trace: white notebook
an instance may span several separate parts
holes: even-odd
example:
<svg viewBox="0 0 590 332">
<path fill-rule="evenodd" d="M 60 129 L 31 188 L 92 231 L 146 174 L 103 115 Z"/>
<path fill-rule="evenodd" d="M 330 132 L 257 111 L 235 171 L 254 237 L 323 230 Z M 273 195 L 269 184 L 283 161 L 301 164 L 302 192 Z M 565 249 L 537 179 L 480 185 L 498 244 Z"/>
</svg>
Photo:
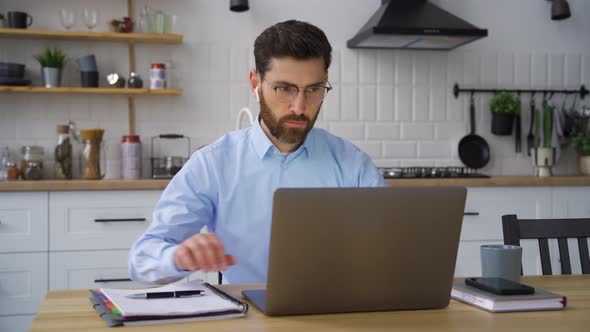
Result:
<svg viewBox="0 0 590 332">
<path fill-rule="evenodd" d="M 244 316 L 248 308 L 247 304 L 234 298 L 202 280 L 195 280 L 184 283 L 169 284 L 161 287 L 141 289 L 123 289 L 101 288 L 100 292 L 110 300 L 119 310 L 121 314 L 121 321 L 126 322 L 147 320 L 195 318 L 199 317 L 224 318 Z M 204 295 L 191 297 L 152 299 L 131 299 L 126 296 L 133 294 L 151 292 L 183 291 L 181 290 L 204 290 Z"/>
</svg>

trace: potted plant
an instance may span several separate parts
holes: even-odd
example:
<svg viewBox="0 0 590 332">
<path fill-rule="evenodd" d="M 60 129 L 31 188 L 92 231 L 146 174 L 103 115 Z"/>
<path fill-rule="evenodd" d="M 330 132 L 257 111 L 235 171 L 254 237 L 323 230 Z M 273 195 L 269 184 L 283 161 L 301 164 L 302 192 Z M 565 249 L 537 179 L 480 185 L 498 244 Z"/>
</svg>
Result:
<svg viewBox="0 0 590 332">
<path fill-rule="evenodd" d="M 590 129 L 588 129 L 579 132 L 575 137 L 573 141 L 575 149 L 578 155 L 578 167 L 581 174 L 586 175 L 590 175 Z"/>
<path fill-rule="evenodd" d="M 43 86 L 48 87 L 59 87 L 61 82 L 61 72 L 64 65 L 66 61 L 66 56 L 60 49 L 56 48 L 46 48 L 44 52 L 35 56 L 35 57 L 39 62 L 42 68 L 42 76 Z"/>
<path fill-rule="evenodd" d="M 552 174 L 552 167 L 555 163 L 555 149 L 552 145 L 553 124 L 554 108 L 544 103 L 541 116 L 535 115 L 534 122 L 534 133 L 533 146 L 531 150 L 532 161 L 535 167 L 535 175 L 540 177 L 551 176 Z"/>
<path fill-rule="evenodd" d="M 490 107 L 492 114 L 492 126 L 491 130 L 494 135 L 511 135 L 512 133 L 515 116 L 520 113 L 521 104 L 519 98 L 507 92 L 500 92 L 493 97 L 490 102 Z"/>
</svg>

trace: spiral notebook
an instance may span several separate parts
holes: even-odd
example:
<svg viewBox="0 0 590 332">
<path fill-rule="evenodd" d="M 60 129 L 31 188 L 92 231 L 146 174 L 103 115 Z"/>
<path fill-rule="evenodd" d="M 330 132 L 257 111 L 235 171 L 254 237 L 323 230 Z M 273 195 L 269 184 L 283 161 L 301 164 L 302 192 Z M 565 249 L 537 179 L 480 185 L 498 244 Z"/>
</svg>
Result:
<svg viewBox="0 0 590 332">
<path fill-rule="evenodd" d="M 215 287 L 201 280 L 195 280 L 183 283 L 170 284 L 162 287 L 139 289 L 122 289 L 102 288 L 98 290 L 91 290 L 92 296 L 90 300 L 96 310 L 109 326 L 130 325 L 130 326 L 204 320 L 233 318 L 245 316 L 248 310 L 248 305 Z M 149 292 L 166 292 L 183 290 L 204 290 L 204 295 L 192 297 L 152 299 L 131 299 L 126 296 L 133 294 Z"/>
</svg>

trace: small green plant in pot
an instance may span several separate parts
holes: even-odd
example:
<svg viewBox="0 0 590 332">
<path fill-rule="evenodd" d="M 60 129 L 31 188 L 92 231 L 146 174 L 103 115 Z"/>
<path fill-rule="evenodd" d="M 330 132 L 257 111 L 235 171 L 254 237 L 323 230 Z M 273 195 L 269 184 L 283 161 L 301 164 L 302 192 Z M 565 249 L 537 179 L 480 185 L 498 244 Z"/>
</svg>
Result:
<svg viewBox="0 0 590 332">
<path fill-rule="evenodd" d="M 573 141 L 574 147 L 578 155 L 578 167 L 581 174 L 586 175 L 590 175 L 590 129 L 587 129 L 578 133 L 575 137 Z"/>
<path fill-rule="evenodd" d="M 42 68 L 42 76 L 43 86 L 48 87 L 59 87 L 61 83 L 61 75 L 62 69 L 66 61 L 66 56 L 60 49 L 56 48 L 46 48 L 42 53 L 35 56 L 35 58 L 40 64 Z"/>
<path fill-rule="evenodd" d="M 490 102 L 490 107 L 492 114 L 492 126 L 491 130 L 494 135 L 511 135 L 513 130 L 515 116 L 520 113 L 521 106 L 520 100 L 518 97 L 506 92 L 500 92 L 493 97 Z"/>
</svg>

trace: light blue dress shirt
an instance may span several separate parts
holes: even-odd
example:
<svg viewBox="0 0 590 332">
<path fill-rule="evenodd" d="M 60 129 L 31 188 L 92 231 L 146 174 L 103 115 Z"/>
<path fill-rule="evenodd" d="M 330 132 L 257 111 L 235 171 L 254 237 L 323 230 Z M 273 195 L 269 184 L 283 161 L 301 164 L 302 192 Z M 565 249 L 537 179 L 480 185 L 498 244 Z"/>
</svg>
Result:
<svg viewBox="0 0 590 332">
<path fill-rule="evenodd" d="M 228 133 L 215 142 L 197 151 L 171 181 L 164 191 L 154 211 L 152 224 L 134 244 L 129 253 L 129 272 L 133 280 L 148 283 L 169 283 L 185 276 L 191 272 L 176 269 L 174 262 L 174 252 L 181 242 L 200 231 L 204 225 L 219 237 L 224 246 L 226 253 L 234 256 L 238 262 L 223 272 L 224 283 L 266 283 L 273 195 L 276 189 L 292 187 L 371 187 L 388 186 L 368 156 L 351 143 L 333 135 L 322 129 L 313 128 L 301 146 L 295 151 L 285 156 L 273 144 L 257 122 L 251 127 Z"/>
</svg>

